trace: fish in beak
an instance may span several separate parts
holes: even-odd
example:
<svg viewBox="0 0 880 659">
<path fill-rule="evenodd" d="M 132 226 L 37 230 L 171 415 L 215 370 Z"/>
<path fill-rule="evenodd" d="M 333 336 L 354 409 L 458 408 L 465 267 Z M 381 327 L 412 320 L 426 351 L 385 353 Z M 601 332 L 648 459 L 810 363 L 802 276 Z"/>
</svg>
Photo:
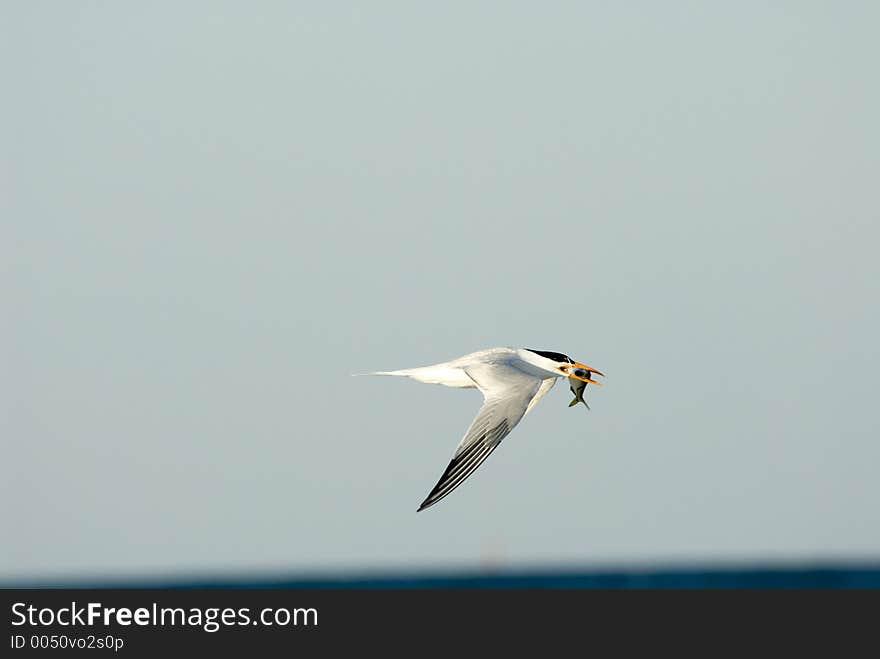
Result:
<svg viewBox="0 0 880 659">
<path fill-rule="evenodd" d="M 583 403 L 589 411 L 589 406 L 583 398 L 583 394 L 588 383 L 600 386 L 602 384 L 588 377 L 593 373 L 605 376 L 598 370 L 577 362 L 566 370 L 569 378 L 570 388 L 575 397 L 570 403 L 569 407 L 575 406 L 579 402 Z"/>
<path fill-rule="evenodd" d="M 584 382 L 601 386 L 601 383 L 589 378 L 592 373 L 605 377 L 602 372 L 594 368 L 577 362 L 572 365 L 566 365 L 561 368 L 562 372 L 571 379 L 580 380 Z"/>
<path fill-rule="evenodd" d="M 569 378 L 571 392 L 575 395 L 574 399 L 569 403 L 569 407 L 575 406 L 579 402 L 583 403 L 589 411 L 589 406 L 583 398 L 583 393 L 588 385 L 585 381 L 572 378 Z"/>
</svg>

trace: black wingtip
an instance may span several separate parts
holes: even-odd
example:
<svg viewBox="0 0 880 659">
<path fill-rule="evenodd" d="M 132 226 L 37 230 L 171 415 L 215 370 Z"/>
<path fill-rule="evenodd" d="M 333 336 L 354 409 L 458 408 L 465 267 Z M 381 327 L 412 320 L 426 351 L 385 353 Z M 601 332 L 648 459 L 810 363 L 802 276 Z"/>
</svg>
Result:
<svg viewBox="0 0 880 659">
<path fill-rule="evenodd" d="M 497 447 L 509 431 L 509 426 L 506 420 L 503 420 L 490 431 L 484 432 L 480 438 L 459 454 L 453 457 L 437 483 L 417 510 L 418 512 L 437 503 L 447 496 L 466 480 L 485 460 Z"/>
</svg>

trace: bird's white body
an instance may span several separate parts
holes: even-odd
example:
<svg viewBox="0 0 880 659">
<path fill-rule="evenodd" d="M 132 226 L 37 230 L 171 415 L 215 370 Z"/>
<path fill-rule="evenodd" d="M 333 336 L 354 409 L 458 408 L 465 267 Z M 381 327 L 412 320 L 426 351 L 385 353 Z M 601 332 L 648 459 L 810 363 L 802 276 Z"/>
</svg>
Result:
<svg viewBox="0 0 880 659">
<path fill-rule="evenodd" d="M 477 388 L 477 384 L 467 373 L 467 368 L 476 365 L 488 365 L 509 366 L 529 375 L 543 379 L 550 377 L 554 379 L 565 375 L 555 370 L 555 364 L 550 360 L 525 350 L 505 347 L 487 349 L 468 354 L 450 361 L 417 368 L 389 371 L 382 371 L 371 373 L 375 375 L 387 375 L 406 376 L 421 382 L 460 388 Z M 547 362 L 546 366 L 540 363 Z"/>
<path fill-rule="evenodd" d="M 484 403 L 456 450 L 451 462 L 433 490 L 419 508 L 421 510 L 439 501 L 459 485 L 486 459 L 502 440 L 553 386 L 559 377 L 570 377 L 582 380 L 591 372 L 599 372 L 558 353 L 503 347 L 498 347 L 471 353 L 450 361 L 416 368 L 375 372 L 371 375 L 405 376 L 421 382 L 460 388 L 477 388 L 483 393 Z"/>
</svg>

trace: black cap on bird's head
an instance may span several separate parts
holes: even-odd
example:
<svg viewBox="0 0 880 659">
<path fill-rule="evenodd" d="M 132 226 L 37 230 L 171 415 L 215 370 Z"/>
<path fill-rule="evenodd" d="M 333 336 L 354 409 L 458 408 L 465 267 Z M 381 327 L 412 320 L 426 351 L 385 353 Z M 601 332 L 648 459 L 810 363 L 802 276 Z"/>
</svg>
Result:
<svg viewBox="0 0 880 659">
<path fill-rule="evenodd" d="M 531 349 L 527 349 L 529 351 L 551 360 L 562 363 L 575 364 L 574 360 L 564 354 L 558 352 L 537 350 Z"/>
<path fill-rule="evenodd" d="M 531 352 L 560 364 L 559 371 L 564 375 L 568 377 L 601 386 L 601 383 L 595 381 L 589 378 L 590 374 L 594 373 L 600 375 L 605 375 L 598 370 L 576 361 L 564 354 L 556 352 L 530 349 L 525 349 Z"/>
</svg>

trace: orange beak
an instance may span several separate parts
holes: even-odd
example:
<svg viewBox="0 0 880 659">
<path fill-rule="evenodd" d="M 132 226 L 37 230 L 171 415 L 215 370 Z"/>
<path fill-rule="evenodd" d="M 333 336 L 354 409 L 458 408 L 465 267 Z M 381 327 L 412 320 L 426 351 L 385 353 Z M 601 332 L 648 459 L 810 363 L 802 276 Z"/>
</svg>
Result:
<svg viewBox="0 0 880 659">
<path fill-rule="evenodd" d="M 594 373 L 604 377 L 604 374 L 598 370 L 589 366 L 576 362 L 573 366 L 569 368 L 568 377 L 581 381 L 593 384 L 598 386 L 602 386 L 602 384 L 588 377 L 584 377 L 573 374 L 577 371 L 585 372 L 588 374 Z"/>
</svg>

